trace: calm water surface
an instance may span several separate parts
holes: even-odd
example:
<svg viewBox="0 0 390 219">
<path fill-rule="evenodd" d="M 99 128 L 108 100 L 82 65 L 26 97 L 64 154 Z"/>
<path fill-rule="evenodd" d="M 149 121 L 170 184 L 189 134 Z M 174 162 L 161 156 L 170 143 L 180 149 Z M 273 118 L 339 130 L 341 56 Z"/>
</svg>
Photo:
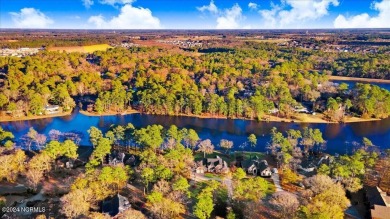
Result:
<svg viewBox="0 0 390 219">
<path fill-rule="evenodd" d="M 368 83 L 366 82 L 361 82 L 349 81 L 333 80 L 331 82 L 340 84 L 341 83 L 345 83 L 349 85 L 349 88 L 353 88 L 354 87 L 356 83 Z M 390 91 L 390 83 L 369 83 L 372 85 L 376 85 L 382 88 L 386 89 Z"/>
<path fill-rule="evenodd" d="M 385 120 L 359 123 L 339 124 L 305 124 L 291 123 L 269 122 L 260 122 L 245 120 L 217 119 L 204 119 L 188 117 L 177 117 L 136 114 L 120 116 L 111 116 L 93 117 L 82 115 L 76 110 L 72 115 L 61 117 L 34 120 L 9 122 L 0 123 L 3 128 L 7 130 L 12 131 L 17 139 L 28 132 L 29 127 L 33 127 L 40 133 L 48 134 L 50 130 L 56 129 L 62 132 L 68 132 L 75 131 L 83 133 L 81 145 L 90 145 L 88 138 L 87 130 L 92 126 L 95 126 L 106 132 L 112 124 L 126 125 L 127 123 L 131 123 L 138 128 L 154 124 L 159 124 L 165 127 L 168 127 L 173 124 L 181 128 L 191 128 L 197 131 L 201 139 L 210 139 L 216 146 L 220 139 L 226 139 L 234 141 L 235 149 L 240 150 L 239 145 L 243 144 L 246 140 L 248 135 L 252 133 L 256 134 L 258 138 L 258 144 L 254 150 L 259 151 L 264 151 L 266 146 L 270 139 L 270 131 L 272 127 L 276 127 L 283 132 L 289 129 L 302 129 L 305 127 L 318 128 L 323 132 L 323 136 L 327 143 L 326 151 L 330 153 L 342 153 L 351 152 L 353 148 L 352 143 L 354 141 L 361 142 L 363 137 L 368 137 L 376 145 L 383 149 L 390 148 L 390 118 Z M 250 148 L 245 149 L 250 151 Z"/>
<path fill-rule="evenodd" d="M 112 124 L 126 125 L 127 123 L 131 123 L 138 128 L 154 124 L 159 124 L 165 127 L 168 127 L 173 124 L 181 128 L 191 128 L 197 131 L 201 139 L 210 139 L 216 146 L 221 139 L 227 139 L 233 141 L 235 150 L 242 150 L 238 147 L 245 142 L 249 134 L 253 133 L 257 135 L 258 143 L 254 150 L 259 151 L 265 151 L 267 144 L 270 140 L 270 130 L 275 127 L 284 132 L 290 129 L 298 129 L 302 130 L 304 127 L 319 128 L 323 133 L 323 137 L 327 142 L 326 151 L 329 153 L 350 153 L 353 149 L 353 142 L 361 142 L 363 137 L 367 137 L 376 145 L 382 149 L 386 149 L 390 148 L 390 118 L 379 121 L 343 124 L 303 124 L 291 123 L 269 122 L 260 122 L 245 120 L 217 119 L 204 119 L 188 117 L 178 117 L 136 114 L 120 116 L 113 116 L 91 117 L 80 114 L 76 109 L 70 116 L 42 119 L 25 121 L 5 122 L 0 124 L 5 129 L 13 132 L 17 140 L 28 132 L 29 127 L 34 127 L 39 133 L 48 134 L 50 130 L 55 129 L 64 132 L 79 132 L 83 134 L 80 145 L 91 145 L 88 139 L 88 135 L 87 131 L 91 126 L 95 126 L 106 132 Z M 357 83 L 353 81 L 332 81 L 338 83 L 344 82 L 350 85 L 350 89 Z M 372 83 L 388 90 L 390 90 L 390 84 Z M 249 147 L 244 150 L 251 150 Z"/>
</svg>

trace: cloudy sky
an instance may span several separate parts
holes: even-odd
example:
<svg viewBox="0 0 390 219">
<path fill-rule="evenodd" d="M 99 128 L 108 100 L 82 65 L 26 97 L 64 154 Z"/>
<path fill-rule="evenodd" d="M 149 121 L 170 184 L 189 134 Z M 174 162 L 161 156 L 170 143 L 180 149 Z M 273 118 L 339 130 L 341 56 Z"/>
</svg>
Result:
<svg viewBox="0 0 390 219">
<path fill-rule="evenodd" d="M 272 29 L 295 28 L 390 28 L 390 0 L 271 0 L 143 0 L 0 0 L 0 28 L 43 28 L 66 29 Z"/>
</svg>

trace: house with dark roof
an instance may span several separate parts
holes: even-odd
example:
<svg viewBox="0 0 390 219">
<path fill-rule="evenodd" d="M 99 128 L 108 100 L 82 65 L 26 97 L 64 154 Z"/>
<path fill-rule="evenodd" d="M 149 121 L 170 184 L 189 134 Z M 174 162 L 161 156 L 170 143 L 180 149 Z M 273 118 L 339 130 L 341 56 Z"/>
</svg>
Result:
<svg viewBox="0 0 390 219">
<path fill-rule="evenodd" d="M 225 173 L 229 172 L 229 168 L 227 162 L 222 159 L 221 157 L 217 156 L 214 158 L 204 158 L 203 160 L 196 162 L 195 163 L 195 172 L 198 173 L 210 172 L 211 173 Z"/>
<path fill-rule="evenodd" d="M 131 206 L 127 198 L 118 194 L 113 197 L 108 198 L 101 202 L 101 211 L 102 213 L 110 215 L 112 217 L 116 216 L 117 214 L 122 212 L 131 207 Z"/>
<path fill-rule="evenodd" d="M 263 177 L 268 177 L 272 175 L 271 169 L 270 169 L 266 160 L 261 160 L 256 156 L 255 158 L 242 161 L 241 164 L 242 168 L 249 174 L 256 176 L 259 175 Z"/>
<path fill-rule="evenodd" d="M 125 155 L 123 152 L 119 152 L 115 150 L 114 151 L 107 155 L 106 156 L 105 163 L 110 165 L 114 166 L 120 163 L 124 163 Z"/>
<path fill-rule="evenodd" d="M 376 185 L 375 187 L 371 186 L 365 186 L 364 188 L 367 201 L 369 204 L 370 210 L 370 214 L 372 219 L 389 219 L 390 217 L 390 196 L 389 196 L 378 187 Z"/>
<path fill-rule="evenodd" d="M 208 158 L 204 160 L 204 163 L 207 168 L 208 173 L 209 172 L 220 173 L 226 173 L 230 170 L 229 169 L 227 162 L 222 159 L 222 158 L 217 155 L 216 158 Z"/>
</svg>

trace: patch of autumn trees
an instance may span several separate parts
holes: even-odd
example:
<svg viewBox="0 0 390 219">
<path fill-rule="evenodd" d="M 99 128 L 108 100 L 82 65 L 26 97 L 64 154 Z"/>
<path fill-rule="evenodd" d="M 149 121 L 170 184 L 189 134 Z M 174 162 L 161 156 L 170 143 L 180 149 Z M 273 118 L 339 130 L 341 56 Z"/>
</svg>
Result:
<svg viewBox="0 0 390 219">
<path fill-rule="evenodd" d="M 157 124 L 137 129 L 130 123 L 126 125 L 112 125 L 106 133 L 93 126 L 88 131 L 93 150 L 85 166 L 78 173 L 71 177 L 71 183 L 65 195 L 60 198 L 61 214 L 70 218 L 84 217 L 89 218 L 106 217 L 98 211 L 98 204 L 107 198 L 119 193 L 129 192 L 128 187 L 137 186 L 145 196 L 139 197 L 145 201 L 145 209 L 153 218 L 179 218 L 183 215 L 191 213 L 198 218 L 206 219 L 216 216 L 231 218 L 256 218 L 270 214 L 278 218 L 304 218 L 323 217 L 344 218 L 344 210 L 350 205 L 344 191 L 355 192 L 361 188 L 364 175 L 372 168 L 380 157 L 370 139 L 364 138 L 354 154 L 335 157 L 329 155 L 329 162 L 323 163 L 317 170 L 317 175 L 303 179 L 297 172 L 297 168 L 303 158 L 314 150 L 320 150 L 324 142 L 321 132 L 317 129 L 306 128 L 301 131 L 292 129 L 283 134 L 276 129 L 272 130 L 269 146 L 271 153 L 279 162 L 282 184 L 296 184 L 301 181 L 305 188 L 297 193 L 284 192 L 275 192 L 273 184 L 260 177 L 247 176 L 242 168 L 233 169 L 231 176 L 217 176 L 212 180 L 201 183 L 191 183 L 195 151 L 202 153 L 213 153 L 214 147 L 210 140 L 201 140 L 193 129 L 180 129 L 173 125 L 167 129 Z M 78 147 L 72 140 L 61 138 L 59 132 L 50 131 L 50 141 L 42 141 L 40 149 L 32 158 L 28 158 L 23 150 L 14 148 L 13 134 L 0 128 L 0 179 L 13 183 L 22 177 L 27 186 L 37 192 L 49 177 L 53 177 L 55 172 L 62 169 L 55 162 L 60 158 L 76 159 Z M 105 163 L 106 158 L 112 151 L 114 145 L 130 149 L 138 156 L 136 165 L 129 166 L 122 163 L 114 165 Z M 117 218 L 124 218 L 133 214 L 140 218 L 146 217 L 143 213 L 131 208 L 119 214 Z M 234 144 L 226 139 L 221 139 L 218 146 L 225 150 L 231 150 Z M 33 141 L 37 141 L 39 133 L 31 129 L 28 135 Z M 257 144 L 257 137 L 251 133 L 246 141 L 253 145 Z"/>
</svg>

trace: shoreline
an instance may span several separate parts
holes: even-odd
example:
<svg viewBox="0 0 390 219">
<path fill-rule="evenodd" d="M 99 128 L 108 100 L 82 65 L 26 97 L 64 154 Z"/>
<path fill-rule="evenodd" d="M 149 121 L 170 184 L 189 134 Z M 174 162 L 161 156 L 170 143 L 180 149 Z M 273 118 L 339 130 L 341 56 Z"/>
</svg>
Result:
<svg viewBox="0 0 390 219">
<path fill-rule="evenodd" d="M 31 116 L 26 116 L 15 118 L 8 116 L 7 116 L 0 118 L 0 122 L 10 122 L 21 121 L 25 121 L 41 119 L 52 118 L 57 117 L 61 117 L 70 115 L 74 112 L 73 111 L 72 109 L 71 111 L 69 111 L 58 113 L 45 115 Z"/>
<path fill-rule="evenodd" d="M 190 117 L 202 119 L 222 119 L 243 120 L 263 122 L 272 122 L 295 123 L 305 123 L 328 124 L 339 124 L 363 122 L 379 121 L 382 119 L 372 118 L 365 119 L 357 117 L 346 117 L 346 120 L 342 122 L 328 121 L 322 118 L 323 114 L 317 112 L 317 115 L 303 114 L 298 114 L 298 116 L 303 117 L 302 119 L 292 118 L 289 119 L 285 118 L 281 118 L 276 116 L 270 115 L 263 116 L 268 119 L 257 120 L 243 117 L 236 117 L 230 118 L 226 116 L 214 115 L 207 114 L 197 115 L 179 114 L 175 115 L 153 114 L 143 113 L 137 110 L 131 109 L 133 110 L 122 112 L 124 113 L 119 114 L 115 112 L 108 112 L 100 114 L 92 113 L 85 111 L 78 111 L 82 114 L 86 116 L 104 116 L 127 115 L 135 114 L 156 115 L 162 116 L 181 117 Z"/>
<path fill-rule="evenodd" d="M 306 123 L 319 124 L 339 124 L 354 123 L 363 122 L 380 121 L 381 119 L 374 118 L 370 118 L 366 119 L 357 117 L 347 117 L 344 121 L 340 122 L 330 121 L 323 119 L 323 113 L 317 113 L 316 115 L 306 114 L 298 114 L 293 118 L 288 119 L 286 118 L 281 118 L 274 115 L 264 115 L 263 119 L 259 120 L 242 117 L 236 117 L 230 118 L 226 116 L 215 115 L 207 114 L 197 115 L 179 114 L 175 115 L 153 114 L 143 113 L 134 109 L 130 109 L 132 110 L 127 110 L 121 113 L 113 112 L 106 112 L 101 114 L 93 113 L 82 110 L 78 110 L 77 112 L 83 115 L 92 117 L 111 116 L 118 116 L 135 114 L 156 115 L 162 116 L 181 117 L 189 117 L 203 119 L 221 119 L 242 120 L 262 122 L 270 122 L 293 123 L 297 123 L 302 124 Z M 61 113 L 37 116 L 24 117 L 14 118 L 10 117 L 0 118 L 0 122 L 4 122 L 25 121 L 32 120 L 49 118 L 60 117 L 71 115 L 74 111 L 69 111 Z"/>
<path fill-rule="evenodd" d="M 136 114 L 140 114 L 142 113 L 136 110 L 132 109 L 131 110 L 127 110 L 121 113 L 113 112 L 105 112 L 101 114 L 93 113 L 83 110 L 79 110 L 78 112 L 82 114 L 82 115 L 94 117 L 107 116 L 125 115 Z"/>
<path fill-rule="evenodd" d="M 292 118 L 288 119 L 275 116 L 271 115 L 266 115 L 264 119 L 259 120 L 242 117 L 238 117 L 230 118 L 226 116 L 212 115 L 207 114 L 199 115 L 193 115 L 183 114 L 173 115 L 153 114 L 143 113 L 136 110 L 130 110 L 119 114 L 115 112 L 108 112 L 100 114 L 92 113 L 86 111 L 80 110 L 79 113 L 86 116 L 97 117 L 106 116 L 129 115 L 134 114 L 157 115 L 163 116 L 182 117 L 190 117 L 202 119 L 223 119 L 242 120 L 264 122 L 270 122 L 293 123 L 298 123 L 302 124 L 306 123 L 325 124 L 336 124 L 366 122 L 376 121 L 380 121 L 382 119 L 373 118 L 365 119 L 357 117 L 347 117 L 346 121 L 340 122 L 328 121 L 321 118 L 322 114 L 319 113 L 315 116 L 307 114 L 297 114 L 302 117 L 302 119 Z M 4 119 L 1 117 L 0 122 L 5 122 L 24 121 L 40 119 L 59 117 L 67 116 L 72 114 L 72 111 L 62 113 L 39 116 L 24 117 L 14 118 L 9 117 Z"/>
<path fill-rule="evenodd" d="M 329 76 L 329 80 L 332 81 L 336 80 L 339 81 L 349 81 L 362 82 L 373 83 L 377 83 L 390 84 L 390 80 L 382 79 L 364 78 L 353 77 L 341 76 L 335 76 L 331 75 L 333 76 Z"/>
</svg>

